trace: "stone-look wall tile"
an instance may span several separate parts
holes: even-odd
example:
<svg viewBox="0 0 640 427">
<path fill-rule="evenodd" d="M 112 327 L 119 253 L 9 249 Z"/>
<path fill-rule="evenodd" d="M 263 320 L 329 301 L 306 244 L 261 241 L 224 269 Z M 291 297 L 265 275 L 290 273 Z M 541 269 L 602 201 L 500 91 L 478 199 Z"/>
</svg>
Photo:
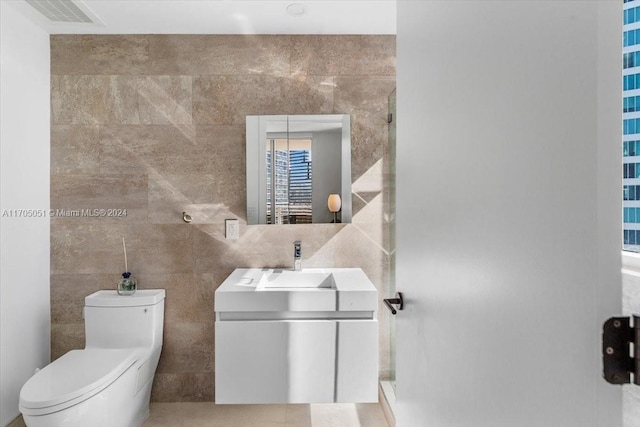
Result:
<svg viewBox="0 0 640 427">
<path fill-rule="evenodd" d="M 225 277 L 238 267 L 270 267 L 274 268 L 283 267 L 289 268 L 293 266 L 293 241 L 302 240 L 302 247 L 303 267 L 326 267 L 327 265 L 309 261 L 317 251 L 322 248 L 345 227 L 341 224 L 293 225 L 289 226 L 255 225 L 248 227 L 242 227 L 239 240 L 228 241 L 224 240 L 224 230 L 222 226 L 206 225 L 200 225 L 194 232 L 193 236 L 194 252 L 199 254 L 195 267 L 198 272 L 214 272 L 218 269 L 226 272 Z M 215 259 L 215 263 L 210 262 Z"/>
<path fill-rule="evenodd" d="M 244 174 L 245 154 L 244 125 L 224 125 L 206 126 L 184 125 L 109 125 L 101 126 L 98 141 L 101 150 L 99 173 L 146 173 L 153 177 L 159 178 L 165 173 L 175 174 L 188 173 L 216 173 L 224 180 L 235 180 L 235 175 L 240 173 Z M 229 169 L 230 174 L 220 174 L 219 170 Z M 232 179 L 227 175 L 233 175 Z"/>
<path fill-rule="evenodd" d="M 351 123 L 352 129 L 354 133 L 351 140 L 351 146 L 353 159 L 351 172 L 352 182 L 356 182 L 380 161 L 383 155 L 384 149 L 384 145 L 388 139 L 388 128 L 384 125 L 375 126 L 371 124 L 361 121 L 356 118 Z"/>
<path fill-rule="evenodd" d="M 213 401 L 214 397 L 214 376 L 212 372 L 206 372 L 202 373 L 156 373 L 152 388 L 151 400 L 155 402 L 196 402 Z"/>
<path fill-rule="evenodd" d="M 152 60 L 151 71 L 160 74 L 202 75 L 217 75 L 260 74 L 282 76 L 290 75 L 290 36 L 254 35 L 151 35 L 149 37 Z"/>
<path fill-rule="evenodd" d="M 388 103 L 388 98 L 396 86 L 396 82 L 395 77 L 366 76 L 348 77 L 335 77 L 335 109 L 347 113 L 356 114 L 364 119 L 369 119 L 376 125 L 383 124 L 387 125 Z"/>
<path fill-rule="evenodd" d="M 193 87 L 193 113 L 194 121 L 198 124 L 233 124 L 244 125 L 247 115 L 310 114 L 329 114 L 333 112 L 333 77 L 299 77 L 255 76 L 237 75 L 239 76 L 202 76 L 194 78 Z"/>
<path fill-rule="evenodd" d="M 365 201 L 356 193 L 352 193 L 352 217 L 357 215 L 360 210 L 366 206 L 366 201 Z"/>
<path fill-rule="evenodd" d="M 366 206 L 361 209 L 353 218 L 353 224 L 357 226 L 359 230 L 367 230 L 367 237 L 380 248 L 384 248 L 384 227 L 380 227 L 381 224 L 384 224 L 383 193 L 379 192 L 374 197 L 367 201 Z"/>
<path fill-rule="evenodd" d="M 245 123 L 237 125 L 197 125 L 196 146 L 203 147 L 206 151 L 202 154 L 207 156 L 210 162 L 209 169 L 206 170 L 207 173 L 219 173 L 221 179 L 236 180 L 240 177 L 244 178 L 246 158 Z M 221 169 L 226 173 L 220 174 Z M 235 191 L 231 187 L 230 191 Z"/>
<path fill-rule="evenodd" d="M 232 272 L 235 267 L 230 266 L 236 262 L 236 266 L 240 266 L 242 261 L 237 258 L 235 249 L 239 240 L 225 240 L 224 233 L 225 224 L 194 224 L 192 228 L 192 252 L 198 255 L 194 261 L 194 272 L 199 274 L 206 273 L 213 275 L 214 290 L 221 284 L 224 279 Z M 242 227 L 240 233 L 242 236 Z"/>
<path fill-rule="evenodd" d="M 51 290 L 50 294 L 51 304 L 51 320 L 52 324 L 83 324 L 83 310 L 85 297 L 101 289 L 116 290 L 116 284 L 121 277 L 119 271 L 114 271 L 114 274 L 55 274 L 51 275 Z"/>
<path fill-rule="evenodd" d="M 101 75 L 94 76 L 86 75 L 73 76 L 69 75 L 51 75 L 51 110 L 52 124 L 87 124 L 92 125 L 105 123 L 107 115 L 108 106 L 106 102 L 109 91 L 110 77 Z"/>
<path fill-rule="evenodd" d="M 285 96 L 287 109 L 286 114 L 333 114 L 335 80 L 333 76 L 323 76 L 298 76 L 294 78 L 290 77 L 287 81 L 285 88 Z M 270 114 L 268 113 L 259 113 L 262 114 Z"/>
<path fill-rule="evenodd" d="M 127 228 L 125 224 L 110 224 L 106 225 L 99 222 L 92 224 L 84 222 L 74 222 L 70 220 L 53 217 L 51 221 L 51 233 L 50 246 L 51 250 L 50 269 L 52 275 L 68 275 L 72 274 L 89 275 L 110 274 L 118 272 L 124 268 L 123 257 L 121 253 L 122 237 L 126 236 L 127 240 L 131 240 L 127 234 Z M 52 191 L 52 200 L 56 195 Z"/>
<path fill-rule="evenodd" d="M 157 371 L 159 373 L 180 373 L 209 372 L 213 373 L 214 369 L 214 325 L 212 316 L 210 323 L 166 323 L 164 328 L 163 349 Z"/>
<path fill-rule="evenodd" d="M 143 76 L 121 75 L 104 76 L 100 75 L 52 75 L 52 116 L 54 124 L 192 124 L 191 108 L 192 100 L 191 93 L 192 85 L 191 76 Z"/>
<path fill-rule="evenodd" d="M 214 295 L 216 275 L 211 273 L 201 274 L 186 274 L 136 274 L 139 289 L 165 289 L 166 293 L 165 300 L 165 324 L 188 323 L 205 323 L 214 321 Z"/>
<path fill-rule="evenodd" d="M 78 349 L 83 349 L 85 346 L 85 332 L 83 323 L 73 324 L 51 324 L 51 361 L 55 360 L 71 350 Z"/>
<path fill-rule="evenodd" d="M 149 222 L 154 223 L 182 223 L 182 211 L 188 212 L 191 216 L 194 224 L 224 223 L 225 218 L 245 217 L 246 207 L 245 179 L 243 170 L 229 170 L 229 176 L 217 174 L 196 174 L 174 175 L 167 174 L 151 176 L 149 186 Z"/>
<path fill-rule="evenodd" d="M 191 112 L 192 96 L 191 98 L 192 80 L 190 76 L 119 76 L 111 76 L 111 84 L 108 102 L 110 107 L 108 111 L 107 123 L 132 124 L 192 124 Z"/>
<path fill-rule="evenodd" d="M 352 140 L 352 181 L 354 182 L 371 168 L 377 162 L 384 157 L 384 148 L 388 142 L 388 125 L 387 121 L 388 109 L 388 97 L 395 88 L 395 77 L 336 77 L 335 109 L 351 116 Z"/>
<path fill-rule="evenodd" d="M 100 127 L 96 125 L 52 125 L 51 130 L 51 174 L 69 173 L 73 174 L 94 173 L 100 168 L 100 154 L 102 147 L 99 141 Z"/>
<path fill-rule="evenodd" d="M 130 35 L 51 35 L 51 75 L 83 75 L 136 74 L 148 74 L 149 64 L 149 45 L 148 36 Z"/>
<path fill-rule="evenodd" d="M 51 209 L 61 211 L 70 215 L 75 215 L 68 218 L 76 223 L 80 221 L 121 222 L 126 218 L 130 221 L 137 221 L 144 222 L 147 218 L 147 199 L 148 187 L 146 175 L 123 174 L 99 174 L 86 175 L 64 174 L 51 174 L 51 193 L 56 195 L 51 201 Z M 85 212 L 89 212 L 89 216 L 85 216 Z"/>
<path fill-rule="evenodd" d="M 352 184 L 352 192 L 354 199 L 357 199 L 361 203 L 368 204 L 377 197 L 385 197 L 384 164 L 384 158 L 377 161 L 356 180 Z M 375 219 L 381 219 L 378 215 Z M 354 212 L 354 217 L 357 217 Z M 363 215 L 358 215 L 358 218 Z"/>
<path fill-rule="evenodd" d="M 303 251 L 303 267 L 322 267 L 330 263 L 332 267 L 343 268 L 358 267 L 362 269 L 379 291 L 382 291 L 387 281 L 384 266 L 387 261 L 387 256 L 378 244 L 369 239 L 369 234 L 376 234 L 372 230 L 376 225 L 367 226 L 351 224 L 345 224 L 336 235 L 306 257 Z M 364 246 L 360 242 L 365 239 L 370 243 Z"/>
<path fill-rule="evenodd" d="M 186 225 L 164 225 L 105 223 L 85 223 L 54 218 L 52 222 L 51 253 L 51 274 L 122 274 L 124 267 L 122 244 L 122 237 L 126 239 L 128 263 L 128 268 L 134 275 L 148 273 L 188 273 L 192 271 L 193 259 L 191 249 L 191 229 Z"/>
<path fill-rule="evenodd" d="M 214 286 L 216 289 L 234 269 L 240 267 L 248 267 L 252 266 L 248 259 L 254 255 L 245 252 L 248 246 L 244 243 L 247 238 L 247 230 L 246 226 L 241 225 L 240 230 L 240 238 L 237 240 L 225 240 L 225 235 L 224 224 L 203 224 L 194 226 L 192 243 L 194 253 L 198 253 L 199 255 L 195 263 L 195 271 L 199 273 L 209 273 L 214 274 Z M 278 263 L 277 257 L 274 250 L 277 246 L 268 245 L 272 250 L 272 263 Z M 266 262 L 261 256 L 254 257 L 256 262 Z M 255 230 L 252 225 L 251 230 Z"/>
<path fill-rule="evenodd" d="M 206 169 L 207 159 L 196 143 L 196 133 L 195 126 L 187 124 L 183 125 L 103 125 L 98 138 L 101 149 L 99 173 L 140 173 L 152 175 L 177 171 Z"/>
<path fill-rule="evenodd" d="M 151 273 L 190 273 L 193 269 L 193 254 L 191 250 L 191 230 L 186 224 L 178 225 L 147 225 L 132 224 L 128 229 L 128 234 L 124 236 L 127 242 L 127 252 L 130 270 L 136 274 Z"/>
<path fill-rule="evenodd" d="M 396 43 L 395 36 L 365 35 L 314 35 L 310 36 L 301 35 L 292 37 L 292 46 L 291 69 L 293 75 L 333 75 L 337 76 L 346 75 L 371 76 L 396 76 Z"/>
</svg>

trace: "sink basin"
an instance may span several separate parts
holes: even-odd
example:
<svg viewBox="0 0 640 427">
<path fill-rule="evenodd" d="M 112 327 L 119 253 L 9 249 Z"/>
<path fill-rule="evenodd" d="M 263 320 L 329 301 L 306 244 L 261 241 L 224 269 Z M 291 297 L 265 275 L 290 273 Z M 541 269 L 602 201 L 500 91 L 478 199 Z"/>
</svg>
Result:
<svg viewBox="0 0 640 427">
<path fill-rule="evenodd" d="M 374 313 L 378 308 L 377 289 L 360 268 L 305 268 L 301 271 L 281 268 L 272 268 L 236 268 L 215 291 L 215 311 L 218 319 L 231 316 L 234 320 L 244 319 L 255 314 L 264 317 L 305 313 L 306 318 L 311 312 L 314 316 L 319 312 L 344 312 Z"/>
<path fill-rule="evenodd" d="M 257 289 L 261 289 L 276 288 L 280 289 L 285 288 L 295 288 L 293 289 L 305 288 L 336 289 L 335 281 L 332 273 L 318 272 L 293 271 L 285 270 L 274 270 L 270 273 L 264 274 L 257 285 Z"/>
</svg>

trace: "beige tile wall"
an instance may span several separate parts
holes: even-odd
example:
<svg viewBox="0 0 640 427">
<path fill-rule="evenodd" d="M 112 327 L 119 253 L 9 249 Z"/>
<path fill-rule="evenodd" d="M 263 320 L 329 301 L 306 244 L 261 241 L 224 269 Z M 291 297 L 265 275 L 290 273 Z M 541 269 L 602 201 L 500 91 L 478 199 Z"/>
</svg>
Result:
<svg viewBox="0 0 640 427">
<path fill-rule="evenodd" d="M 387 98 L 395 86 L 395 36 L 259 36 L 151 35 L 106 36 L 55 35 L 51 37 L 52 87 L 51 205 L 52 209 L 127 209 L 127 217 L 83 217 L 51 218 L 51 242 L 52 359 L 84 344 L 82 312 L 83 297 L 96 290 L 113 288 L 123 269 L 121 237 L 127 238 L 129 269 L 138 279 L 140 288 L 165 288 L 167 292 L 163 351 L 156 375 L 152 398 L 156 401 L 208 401 L 214 396 L 214 290 L 235 267 L 291 265 L 293 240 L 303 240 L 303 266 L 361 267 L 384 295 L 388 271 L 384 191 L 384 159 L 387 140 Z M 246 226 L 244 120 L 248 114 L 314 114 L 318 113 L 349 113 L 352 119 L 352 175 L 354 186 L 354 218 L 352 224 L 277 226 Z M 387 311 L 380 311 L 380 376 L 388 375 Z M 225 218 L 240 218 L 242 235 L 236 242 L 223 239 Z M 188 211 L 195 220 L 189 225 L 182 222 L 181 211 Z"/>
</svg>

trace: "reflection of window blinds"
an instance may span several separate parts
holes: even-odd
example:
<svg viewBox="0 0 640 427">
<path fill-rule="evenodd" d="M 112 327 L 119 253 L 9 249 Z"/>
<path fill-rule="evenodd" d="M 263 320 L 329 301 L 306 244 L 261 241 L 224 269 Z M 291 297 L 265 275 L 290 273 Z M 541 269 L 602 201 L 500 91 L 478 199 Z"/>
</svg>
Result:
<svg viewBox="0 0 640 427">
<path fill-rule="evenodd" d="M 267 149 L 266 154 L 266 215 L 266 223 L 269 224 L 273 223 L 272 219 L 271 210 L 271 205 L 272 195 L 271 191 L 272 187 L 272 170 L 271 153 L 270 149 Z"/>
<path fill-rule="evenodd" d="M 266 216 L 267 224 L 284 224 L 288 223 L 289 186 L 287 181 L 288 175 L 288 161 L 287 152 L 283 150 L 275 150 L 275 165 L 273 165 L 271 157 L 271 151 L 267 151 L 266 156 L 266 162 L 267 168 L 266 173 L 267 177 L 266 184 L 266 199 L 267 203 Z M 273 196 L 272 191 L 275 191 L 275 216 L 272 221 L 272 206 Z"/>
<path fill-rule="evenodd" d="M 289 185 L 289 213 L 292 223 L 311 223 L 312 219 L 312 171 L 311 152 L 307 150 L 291 150 L 289 153 L 289 172 L 290 176 Z"/>
<path fill-rule="evenodd" d="M 272 139 L 267 141 L 266 164 L 267 181 L 266 186 L 267 193 L 266 208 L 266 223 L 270 224 L 307 223 L 312 223 L 312 173 L 311 150 L 311 140 L 294 140 L 298 145 L 291 144 L 292 140 L 278 140 Z M 286 149 L 294 145 L 295 149 Z"/>
</svg>

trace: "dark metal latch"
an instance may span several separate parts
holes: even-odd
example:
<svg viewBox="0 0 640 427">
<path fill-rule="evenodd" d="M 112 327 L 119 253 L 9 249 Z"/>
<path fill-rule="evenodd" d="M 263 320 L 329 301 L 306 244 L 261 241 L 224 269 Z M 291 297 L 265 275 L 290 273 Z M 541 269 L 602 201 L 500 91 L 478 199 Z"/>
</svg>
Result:
<svg viewBox="0 0 640 427">
<path fill-rule="evenodd" d="M 397 292 L 395 298 L 391 298 L 383 299 L 383 302 L 388 309 L 390 310 L 393 315 L 396 315 L 397 311 L 394 305 L 398 305 L 398 310 L 403 310 L 404 306 L 403 296 L 401 292 Z"/>
</svg>

